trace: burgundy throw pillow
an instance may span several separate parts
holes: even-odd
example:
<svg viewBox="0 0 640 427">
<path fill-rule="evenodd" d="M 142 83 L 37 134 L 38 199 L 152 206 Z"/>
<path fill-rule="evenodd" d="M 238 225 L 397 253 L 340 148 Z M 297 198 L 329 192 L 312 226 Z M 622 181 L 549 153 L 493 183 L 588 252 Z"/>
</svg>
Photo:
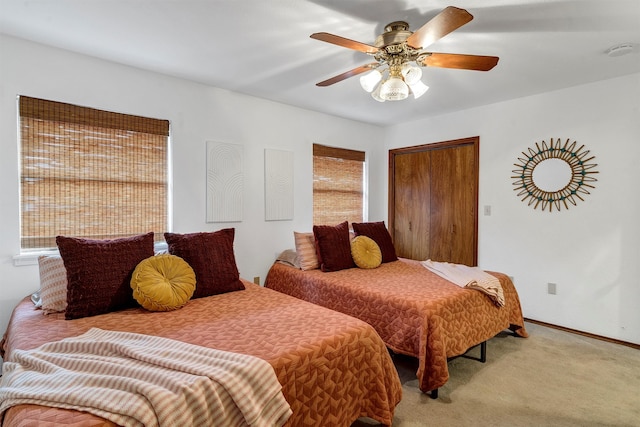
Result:
<svg viewBox="0 0 640 427">
<path fill-rule="evenodd" d="M 336 271 L 356 267 L 351 254 L 348 222 L 346 221 L 335 226 L 319 225 L 313 225 L 313 231 L 316 243 L 316 247 L 321 270 L 325 272 Z"/>
<path fill-rule="evenodd" d="M 147 258 L 154 255 L 154 236 L 152 232 L 146 234 L 127 238 L 108 240 L 95 240 L 60 236 L 56 236 L 56 242 L 67 273 L 67 306 L 65 312 L 66 320 L 92 316 L 122 309 L 139 306 L 132 295 L 130 284 L 131 276 L 138 263 Z"/>
<path fill-rule="evenodd" d="M 374 240 L 380 248 L 382 255 L 382 263 L 394 261 L 398 260 L 391 236 L 383 221 L 380 222 L 352 223 L 353 229 L 356 235 L 361 235 L 366 236 Z"/>
<path fill-rule="evenodd" d="M 234 227 L 212 232 L 204 232 L 185 234 L 165 233 L 165 239 L 168 245 L 169 253 L 181 257 L 193 268 L 196 278 L 196 287 L 192 298 L 199 298 L 233 291 L 244 290 L 245 288 L 240 278 L 235 259 L 233 246 L 235 231 Z"/>
</svg>

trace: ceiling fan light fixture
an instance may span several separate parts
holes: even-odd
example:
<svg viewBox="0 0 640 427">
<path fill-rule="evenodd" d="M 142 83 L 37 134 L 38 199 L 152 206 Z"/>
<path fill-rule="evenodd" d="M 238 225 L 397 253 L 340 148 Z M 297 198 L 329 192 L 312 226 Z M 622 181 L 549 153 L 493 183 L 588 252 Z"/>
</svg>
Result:
<svg viewBox="0 0 640 427">
<path fill-rule="evenodd" d="M 409 88 L 402 78 L 396 76 L 392 76 L 382 84 L 380 88 L 380 97 L 385 100 L 392 101 L 397 101 L 402 100 L 407 98 L 409 94 Z"/>
<path fill-rule="evenodd" d="M 482 71 L 488 71 L 497 65 L 499 58 L 494 56 L 487 56 L 452 53 L 431 52 L 424 49 L 471 21 L 474 17 L 464 9 L 448 6 L 415 31 L 410 31 L 407 21 L 396 21 L 385 26 L 383 33 L 376 37 L 374 44 L 363 43 L 326 32 L 311 33 L 311 38 L 364 53 L 373 57 L 376 61 L 362 65 L 316 84 L 320 87 L 328 86 L 360 74 L 361 87 L 371 94 L 374 99 L 381 102 L 388 100 L 394 101 L 406 99 L 410 93 L 417 99 L 429 89 L 421 80 L 423 72 L 421 67 L 435 67 Z M 607 51 L 610 56 L 622 55 L 633 49 L 626 44 Z"/>
<path fill-rule="evenodd" d="M 367 92 L 371 93 L 375 89 L 377 84 L 379 83 L 382 78 L 382 74 L 376 68 L 370 72 L 360 77 L 360 83 L 362 88 Z"/>
<path fill-rule="evenodd" d="M 423 95 L 429 90 L 429 86 L 428 86 L 421 81 L 419 79 L 416 83 L 409 85 L 410 88 L 413 95 L 414 95 L 414 99 L 416 99 Z"/>
</svg>

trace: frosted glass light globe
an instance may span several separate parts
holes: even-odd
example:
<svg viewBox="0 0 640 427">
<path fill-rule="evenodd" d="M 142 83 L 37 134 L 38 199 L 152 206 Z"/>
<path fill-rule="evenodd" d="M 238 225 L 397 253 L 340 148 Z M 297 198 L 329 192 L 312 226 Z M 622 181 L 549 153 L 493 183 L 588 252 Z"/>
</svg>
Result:
<svg viewBox="0 0 640 427">
<path fill-rule="evenodd" d="M 407 63 L 405 63 L 402 68 L 401 72 L 405 82 L 410 86 L 416 83 L 421 79 L 422 75 L 422 69 L 419 67 L 413 66 Z"/>
<path fill-rule="evenodd" d="M 372 70 L 372 71 L 360 77 L 360 82 L 361 86 L 364 90 L 368 92 L 372 92 L 380 81 L 383 75 L 377 70 Z"/>
<path fill-rule="evenodd" d="M 381 85 L 378 85 L 374 91 L 371 94 L 373 98 L 374 99 L 379 102 L 384 102 L 386 101 L 382 98 L 380 96 Z"/>
<path fill-rule="evenodd" d="M 417 82 L 409 86 L 414 96 L 414 99 L 416 99 L 423 95 L 425 93 L 426 93 L 429 88 L 429 86 L 428 86 L 421 81 L 419 79 Z"/>
<path fill-rule="evenodd" d="M 381 85 L 380 93 L 380 97 L 385 100 L 393 101 L 402 100 L 408 97 L 409 92 L 409 88 L 405 82 L 401 78 L 397 77 L 391 77 Z"/>
</svg>

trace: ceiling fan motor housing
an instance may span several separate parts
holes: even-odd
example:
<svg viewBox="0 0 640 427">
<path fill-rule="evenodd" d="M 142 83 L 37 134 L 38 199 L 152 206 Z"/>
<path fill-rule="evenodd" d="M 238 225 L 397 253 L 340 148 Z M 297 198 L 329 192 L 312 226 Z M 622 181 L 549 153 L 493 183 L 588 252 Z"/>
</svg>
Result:
<svg viewBox="0 0 640 427">
<path fill-rule="evenodd" d="M 404 62 L 412 61 L 417 59 L 419 51 L 409 46 L 405 41 L 414 33 L 408 30 L 409 24 L 404 21 L 395 21 L 385 26 L 385 32 L 376 37 L 375 46 L 380 49 L 374 56 L 380 64 L 388 63 L 388 65 L 401 64 Z"/>
<path fill-rule="evenodd" d="M 409 26 L 407 22 L 401 21 L 395 21 L 385 26 L 385 31 L 376 38 L 375 42 L 375 46 L 379 48 L 384 48 L 388 46 L 393 45 L 400 44 L 406 41 L 409 36 L 414 33 L 408 30 Z"/>
</svg>

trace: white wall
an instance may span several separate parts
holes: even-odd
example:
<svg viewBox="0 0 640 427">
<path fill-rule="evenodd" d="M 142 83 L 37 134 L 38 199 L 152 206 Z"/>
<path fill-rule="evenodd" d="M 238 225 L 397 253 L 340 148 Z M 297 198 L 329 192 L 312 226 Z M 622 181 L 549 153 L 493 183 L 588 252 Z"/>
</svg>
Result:
<svg viewBox="0 0 640 427">
<path fill-rule="evenodd" d="M 640 74 L 623 77 L 427 119 L 387 129 L 386 149 L 480 135 L 479 236 L 479 264 L 482 268 L 505 272 L 514 277 L 526 317 L 629 342 L 640 343 L 640 188 Z M 567 210 L 548 212 L 533 209 L 516 197 L 511 172 L 521 153 L 537 143 L 552 138 L 571 139 L 591 151 L 598 170 L 596 188 L 581 202 Z M 557 295 L 547 295 L 547 282 L 557 283 Z M 491 206 L 492 216 L 483 216 L 484 205 Z M 386 161 L 371 168 L 387 167 Z"/>
<path fill-rule="evenodd" d="M 12 309 L 16 302 L 38 288 L 38 272 L 35 266 L 14 267 L 12 257 L 19 253 L 19 190 L 16 95 L 21 94 L 113 111 L 166 119 L 171 121 L 173 166 L 173 232 L 211 231 L 227 227 L 236 227 L 235 251 L 241 276 L 250 280 L 259 275 L 263 281 L 270 265 L 281 250 L 293 247 L 293 230 L 310 231 L 312 226 L 312 143 L 359 149 L 375 160 L 382 150 L 382 135 L 378 127 L 312 112 L 103 61 L 0 35 L 0 183 L 0 330 L 1 334 L 5 329 Z M 205 222 L 206 169 L 205 158 L 207 140 L 244 145 L 244 213 L 242 222 L 210 224 Z M 264 222 L 264 148 L 294 151 L 294 219 L 289 221 Z"/>
</svg>

